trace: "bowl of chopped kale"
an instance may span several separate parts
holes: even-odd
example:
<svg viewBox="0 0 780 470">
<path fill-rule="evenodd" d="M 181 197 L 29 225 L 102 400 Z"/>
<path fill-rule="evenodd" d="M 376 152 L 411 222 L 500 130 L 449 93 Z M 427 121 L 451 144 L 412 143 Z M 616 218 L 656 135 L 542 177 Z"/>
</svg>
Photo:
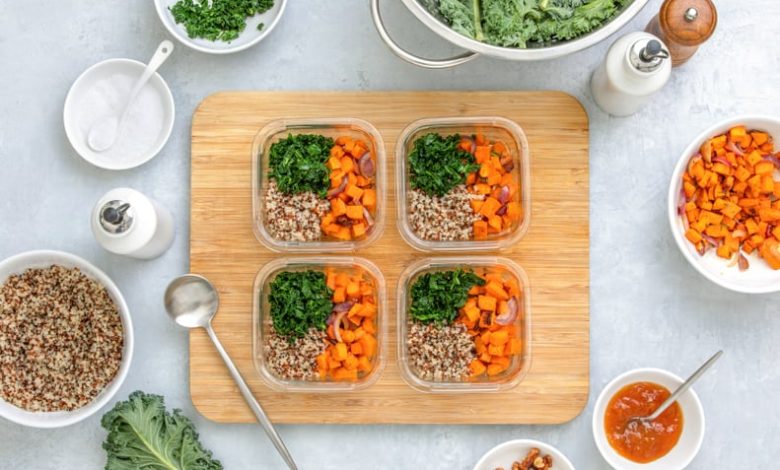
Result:
<svg viewBox="0 0 780 470">
<path fill-rule="evenodd" d="M 244 50 L 262 41 L 277 25 L 285 9 L 287 0 L 155 0 L 155 7 L 159 17 L 168 32 L 184 45 L 201 52 L 217 54 L 226 54 Z"/>
<path fill-rule="evenodd" d="M 438 60 L 421 58 L 398 46 L 391 38 L 383 25 L 378 0 L 371 0 L 373 19 L 381 37 L 394 53 L 405 60 L 420 66 L 431 68 L 443 68 L 461 64 L 481 55 L 516 61 L 530 61 L 552 59 L 579 51 L 598 43 L 617 31 L 638 14 L 648 0 L 401 0 L 417 18 L 441 37 L 467 51 L 453 58 Z"/>
</svg>

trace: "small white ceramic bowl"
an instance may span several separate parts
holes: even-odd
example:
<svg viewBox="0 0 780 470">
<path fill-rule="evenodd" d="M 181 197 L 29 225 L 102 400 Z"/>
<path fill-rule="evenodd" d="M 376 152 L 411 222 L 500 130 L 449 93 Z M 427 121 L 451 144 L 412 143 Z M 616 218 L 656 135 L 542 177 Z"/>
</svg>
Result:
<svg viewBox="0 0 780 470">
<path fill-rule="evenodd" d="M 155 0 L 156 11 L 161 21 L 170 34 L 176 38 L 179 42 L 197 51 L 214 54 L 229 54 L 244 50 L 258 43 L 268 36 L 280 21 L 286 7 L 287 0 L 275 0 L 273 7 L 263 14 L 248 18 L 246 28 L 240 33 L 239 37 L 230 42 L 216 41 L 211 41 L 199 38 L 193 39 L 189 37 L 184 26 L 176 23 L 169 9 L 179 0 Z M 261 23 L 265 24 L 261 31 L 256 28 Z"/>
<path fill-rule="evenodd" d="M 673 392 L 683 382 L 681 378 L 669 372 L 660 369 L 648 368 L 642 368 L 629 371 L 612 380 L 602 391 L 595 404 L 592 425 L 595 442 L 602 456 L 615 470 L 681 470 L 688 466 L 700 450 L 705 432 L 705 422 L 703 409 L 700 401 L 694 390 L 690 389 L 677 400 L 683 412 L 683 429 L 677 445 L 665 456 L 655 461 L 644 464 L 635 463 L 619 455 L 608 443 L 604 423 L 605 413 L 609 402 L 618 391 L 627 385 L 638 382 L 652 382 L 663 386 Z"/>
<path fill-rule="evenodd" d="M 68 268 L 77 267 L 86 275 L 104 286 L 116 304 L 122 322 L 124 337 L 124 344 L 120 368 L 112 382 L 91 402 L 83 407 L 73 411 L 47 412 L 32 412 L 21 409 L 0 399 L 0 417 L 25 426 L 40 428 L 57 428 L 71 425 L 85 419 L 95 413 L 110 401 L 122 384 L 130 368 L 134 345 L 133 326 L 127 305 L 120 291 L 110 278 L 99 269 L 84 259 L 68 253 L 57 251 L 40 250 L 22 253 L 0 261 L 0 284 L 4 283 L 10 275 L 19 274 L 30 268 L 45 268 L 55 264 Z"/>
<path fill-rule="evenodd" d="M 780 137 L 780 118 L 752 115 L 742 115 L 722 121 L 707 129 L 694 139 L 681 156 L 673 172 L 668 195 L 668 216 L 671 230 L 677 245 L 684 256 L 697 271 L 714 283 L 737 292 L 756 294 L 780 291 L 780 270 L 772 270 L 755 252 L 747 256 L 750 266 L 746 271 L 740 271 L 736 265 L 729 266 L 730 262 L 717 256 L 712 248 L 703 256 L 699 255 L 694 247 L 684 236 L 685 231 L 683 219 L 678 213 L 678 209 L 683 175 L 691 158 L 696 154 L 703 143 L 708 139 L 724 133 L 734 126 L 743 125 L 750 129 L 767 131 L 777 142 Z"/>
<path fill-rule="evenodd" d="M 172 93 L 163 78 L 157 73 L 152 75 L 145 87 L 152 90 L 158 94 L 162 104 L 163 110 L 162 125 L 154 142 L 149 149 L 131 158 L 113 159 L 103 153 L 93 151 L 87 143 L 88 129 L 83 129 L 79 122 L 80 107 L 86 93 L 99 82 L 118 74 L 140 78 L 146 66 L 144 63 L 129 59 L 110 59 L 95 64 L 82 73 L 72 85 L 66 98 L 63 114 L 64 123 L 66 134 L 72 146 L 80 156 L 90 163 L 101 168 L 111 170 L 124 170 L 137 167 L 149 161 L 160 152 L 170 137 L 174 122 L 175 114 L 175 107 Z"/>
<path fill-rule="evenodd" d="M 532 448 L 536 448 L 540 449 L 542 455 L 550 455 L 553 460 L 553 470 L 576 470 L 573 465 L 564 454 L 554 447 L 550 445 L 539 441 L 528 439 L 519 439 L 505 442 L 489 450 L 477 463 L 474 467 L 474 470 L 494 470 L 500 467 L 507 469 L 511 469 L 513 462 L 522 460 Z"/>
</svg>

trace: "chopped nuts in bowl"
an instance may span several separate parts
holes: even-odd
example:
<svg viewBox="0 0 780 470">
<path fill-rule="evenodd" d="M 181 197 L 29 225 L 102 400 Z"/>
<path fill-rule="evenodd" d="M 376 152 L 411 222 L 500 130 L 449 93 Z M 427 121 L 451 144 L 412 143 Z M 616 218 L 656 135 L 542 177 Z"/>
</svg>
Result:
<svg viewBox="0 0 780 470">
<path fill-rule="evenodd" d="M 487 452 L 474 467 L 474 470 L 495 470 L 499 469 L 510 470 L 574 470 L 574 466 L 562 452 L 550 445 L 539 441 L 528 439 L 518 439 L 501 443 Z"/>
<path fill-rule="evenodd" d="M 14 256 L 0 262 L 0 416 L 20 424 L 33 427 L 52 428 L 67 426 L 87 418 L 107 403 L 120 387 L 129 369 L 133 350 L 132 324 L 127 306 L 119 290 L 107 275 L 85 260 L 67 253 L 55 251 L 31 251 Z"/>
</svg>

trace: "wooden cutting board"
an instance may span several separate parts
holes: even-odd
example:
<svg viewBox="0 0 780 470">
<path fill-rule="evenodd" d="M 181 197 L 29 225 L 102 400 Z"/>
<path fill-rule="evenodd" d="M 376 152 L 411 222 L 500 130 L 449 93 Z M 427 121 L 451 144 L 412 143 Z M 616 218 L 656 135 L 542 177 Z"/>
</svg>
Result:
<svg viewBox="0 0 780 470">
<path fill-rule="evenodd" d="M 222 304 L 214 324 L 218 335 L 274 423 L 451 423 L 490 424 L 561 423 L 573 419 L 587 404 L 589 384 L 589 222 L 588 117 L 577 100 L 561 92 L 224 92 L 209 96 L 198 106 L 192 122 L 191 237 L 191 271 L 207 276 L 218 288 Z M 526 268 L 531 284 L 532 357 L 530 373 L 520 385 L 509 391 L 489 394 L 437 395 L 419 393 L 402 382 L 395 358 L 395 286 L 401 269 L 426 254 L 416 252 L 401 239 L 395 224 L 394 151 L 398 134 L 408 123 L 423 117 L 500 115 L 515 121 L 526 131 L 531 150 L 532 212 L 530 230 L 520 242 L 502 253 Z M 352 393 L 324 394 L 277 393 L 267 389 L 254 369 L 252 358 L 252 282 L 260 266 L 282 255 L 271 252 L 258 243 L 252 231 L 250 175 L 252 138 L 265 124 L 276 118 L 359 117 L 372 123 L 382 135 L 386 147 L 389 190 L 386 227 L 380 240 L 357 254 L 381 266 L 388 286 L 389 360 L 379 382 L 366 390 Z M 190 385 L 194 406 L 207 418 L 221 422 L 254 422 L 254 418 L 204 332 L 192 331 L 190 338 Z"/>
</svg>

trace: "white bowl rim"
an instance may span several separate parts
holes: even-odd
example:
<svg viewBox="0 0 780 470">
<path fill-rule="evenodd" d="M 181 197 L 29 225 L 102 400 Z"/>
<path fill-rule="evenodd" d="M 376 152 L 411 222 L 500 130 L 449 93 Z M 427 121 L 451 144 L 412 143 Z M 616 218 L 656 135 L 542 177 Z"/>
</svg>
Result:
<svg viewBox="0 0 780 470">
<path fill-rule="evenodd" d="M 505 448 L 520 446 L 536 447 L 540 449 L 542 453 L 555 454 L 553 458 L 562 461 L 572 469 L 575 468 L 569 459 L 558 449 L 550 444 L 534 439 L 522 439 L 515 439 L 503 442 L 493 447 L 483 454 L 479 460 L 474 466 L 473 470 L 479 470 L 493 454 Z"/>
<path fill-rule="evenodd" d="M 287 0 L 275 0 L 280 2 L 280 7 L 276 16 L 269 24 L 265 25 L 263 29 L 256 38 L 244 44 L 218 49 L 203 46 L 196 43 L 190 38 L 177 29 L 175 21 L 166 21 L 166 12 L 161 0 L 154 0 L 156 11 L 161 22 L 169 33 L 180 43 L 194 50 L 205 53 L 210 54 L 224 55 L 239 52 L 247 49 L 257 44 L 267 37 L 275 28 L 280 21 L 285 11 L 287 4 Z"/>
<path fill-rule="evenodd" d="M 610 447 L 605 448 L 597 436 L 605 436 L 604 442 L 606 442 L 605 432 L 602 425 L 601 417 L 596 413 L 603 404 L 606 410 L 606 401 L 612 398 L 612 396 L 607 396 L 607 391 L 614 387 L 619 383 L 634 376 L 636 381 L 641 381 L 643 377 L 659 375 L 682 384 L 684 380 L 675 374 L 666 370 L 658 368 L 637 368 L 624 372 L 616 377 L 603 387 L 594 405 L 592 421 L 592 431 L 594 440 L 600 453 L 607 463 L 614 467 L 607 455 L 608 451 L 610 454 L 615 453 Z M 692 399 L 694 412 L 698 415 L 701 420 L 701 428 L 696 437 L 696 442 L 689 455 L 686 459 L 682 468 L 687 467 L 698 454 L 702 446 L 706 428 L 706 422 L 703 407 L 699 398 L 694 389 L 690 388 L 685 394 L 689 394 Z M 651 465 L 656 462 L 651 462 L 646 465 Z"/>
<path fill-rule="evenodd" d="M 96 70 L 113 63 L 122 64 L 130 64 L 134 66 L 139 66 L 142 70 L 148 65 L 135 59 L 121 58 L 109 58 L 94 64 L 82 72 L 72 84 L 68 91 L 63 108 L 63 121 L 66 135 L 73 149 L 82 159 L 95 166 L 106 170 L 119 171 L 136 168 L 150 161 L 160 153 L 167 143 L 172 133 L 176 115 L 175 102 L 169 86 L 159 72 L 155 72 L 150 80 L 159 80 L 164 92 L 162 97 L 164 101 L 164 106 L 170 109 L 170 118 L 164 125 L 163 131 L 165 135 L 158 145 L 154 147 L 143 157 L 124 165 L 105 165 L 80 152 L 73 143 L 75 139 L 71 129 L 74 125 L 71 120 L 73 103 L 73 92 L 83 79 Z"/>
<path fill-rule="evenodd" d="M 129 371 L 132 361 L 134 346 L 134 337 L 132 320 L 129 309 L 121 292 L 114 282 L 100 269 L 88 261 L 76 255 L 67 252 L 56 250 L 32 250 L 13 255 L 0 261 L 0 270 L 7 265 L 39 258 L 60 259 L 82 269 L 85 275 L 96 280 L 102 284 L 111 295 L 117 306 L 122 323 L 124 336 L 124 349 L 121 364 L 116 376 L 100 393 L 94 400 L 85 406 L 69 412 L 30 412 L 17 407 L 0 399 L 4 403 L 20 410 L 24 414 L 14 415 L 9 415 L 0 410 L 0 417 L 21 425 L 36 428 L 48 429 L 66 427 L 86 419 L 94 414 L 110 402 L 122 385 Z M 36 415 L 44 416 L 58 414 L 56 419 L 39 420 L 32 417 Z M 85 411 L 86 406 L 95 405 Z"/>
<path fill-rule="evenodd" d="M 780 282 L 775 286 L 769 285 L 752 287 L 734 283 L 725 278 L 719 277 L 704 268 L 699 260 L 691 253 L 686 244 L 689 243 L 677 226 L 678 217 L 677 210 L 678 194 L 676 182 L 681 178 L 682 172 L 692 157 L 695 150 L 699 148 L 706 139 L 712 137 L 725 127 L 741 124 L 750 126 L 749 122 L 762 121 L 768 121 L 776 123 L 780 126 L 780 118 L 774 116 L 762 114 L 741 114 L 715 123 L 696 136 L 685 149 L 674 168 L 670 182 L 667 199 L 667 207 L 669 226 L 679 249 L 688 262 L 703 276 L 715 284 L 735 292 L 749 294 L 766 294 L 780 291 Z"/>
</svg>

